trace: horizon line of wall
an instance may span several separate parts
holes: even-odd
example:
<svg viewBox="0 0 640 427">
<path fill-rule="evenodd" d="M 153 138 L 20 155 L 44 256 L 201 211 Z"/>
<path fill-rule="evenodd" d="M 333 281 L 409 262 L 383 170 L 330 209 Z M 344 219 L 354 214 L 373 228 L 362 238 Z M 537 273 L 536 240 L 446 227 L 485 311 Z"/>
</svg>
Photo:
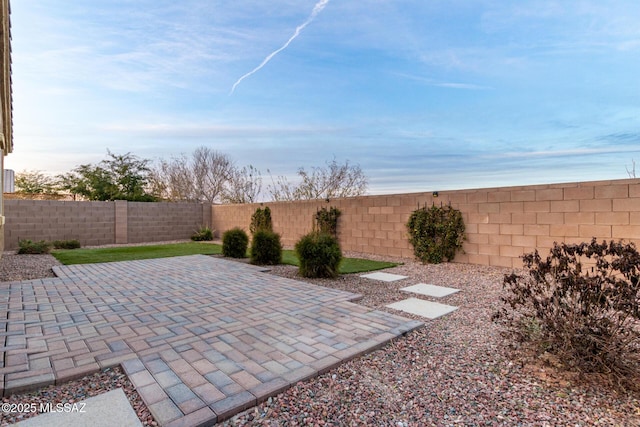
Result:
<svg viewBox="0 0 640 427">
<path fill-rule="evenodd" d="M 325 201 L 321 200 L 286 202 L 271 202 L 237 205 L 211 205 L 211 225 L 220 235 L 228 229 L 239 227 L 248 231 L 252 215 L 258 207 L 270 206 L 275 233 L 280 233 L 284 246 L 292 247 L 301 236 L 312 230 L 314 215 L 319 208 L 336 206 L 341 212 L 338 227 L 338 237 L 342 250 L 402 258 L 414 258 L 413 249 L 408 240 L 406 224 L 412 212 L 420 207 L 434 203 L 452 206 L 462 212 L 466 228 L 463 250 L 455 258 L 455 262 L 518 268 L 522 267 L 521 255 L 538 250 L 544 256 L 555 242 L 575 243 L 588 242 L 594 237 L 600 240 L 624 240 L 640 244 L 640 179 L 615 180 L 502 187 L 386 195 L 363 196 Z"/>
</svg>

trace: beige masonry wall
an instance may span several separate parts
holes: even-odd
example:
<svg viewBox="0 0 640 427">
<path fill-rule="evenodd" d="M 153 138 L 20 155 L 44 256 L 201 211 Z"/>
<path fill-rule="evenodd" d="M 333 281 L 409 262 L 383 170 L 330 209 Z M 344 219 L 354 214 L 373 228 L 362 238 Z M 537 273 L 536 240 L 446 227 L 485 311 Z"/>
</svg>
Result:
<svg viewBox="0 0 640 427">
<path fill-rule="evenodd" d="M 640 245 L 640 179 L 619 180 L 449 191 L 440 191 L 435 198 L 433 192 L 361 197 L 323 201 L 315 201 L 263 203 L 270 207 L 275 231 L 281 234 L 284 246 L 292 246 L 304 234 L 312 230 L 312 219 L 316 211 L 322 207 L 334 206 L 342 211 L 338 228 L 339 239 L 343 250 L 407 258 L 413 258 L 412 248 L 408 242 L 405 225 L 412 211 L 426 204 L 449 204 L 463 213 L 466 226 L 466 240 L 463 252 L 456 257 L 456 262 L 522 268 L 520 256 L 537 248 L 545 255 L 556 242 L 574 243 L 596 239 L 624 239 Z M 239 226 L 248 231 L 251 216 L 259 204 L 247 205 L 213 205 L 211 215 L 213 227 L 221 234 L 228 229 Z"/>
<path fill-rule="evenodd" d="M 192 233 L 202 225 L 210 225 L 210 205 L 190 203 L 149 203 L 118 201 L 114 202 L 87 202 L 32 200 L 5 200 L 5 213 L 7 220 L 4 228 L 5 250 L 17 249 L 19 240 L 24 239 L 48 241 L 78 239 L 83 246 L 89 246 L 120 243 L 134 243 L 189 239 Z"/>
<path fill-rule="evenodd" d="M 129 202 L 127 222 L 128 226 L 128 243 L 136 243 L 188 239 L 198 229 L 202 226 L 211 226 L 211 214 L 210 205 L 191 203 L 161 203 Z"/>
</svg>

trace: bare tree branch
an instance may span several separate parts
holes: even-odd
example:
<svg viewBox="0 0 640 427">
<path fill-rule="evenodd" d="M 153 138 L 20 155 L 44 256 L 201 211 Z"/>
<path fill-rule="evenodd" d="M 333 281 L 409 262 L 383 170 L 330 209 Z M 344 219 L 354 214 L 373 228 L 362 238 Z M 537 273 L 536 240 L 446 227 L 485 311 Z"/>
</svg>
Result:
<svg viewBox="0 0 640 427">
<path fill-rule="evenodd" d="M 198 147 L 189 158 L 183 154 L 181 156 L 172 158 L 168 161 L 161 161 L 152 174 L 154 179 L 153 186 L 162 198 L 175 201 L 193 201 L 215 203 L 221 201 L 225 186 L 231 176 L 233 169 L 233 164 L 227 156 L 207 147 Z"/>
<path fill-rule="evenodd" d="M 285 177 L 279 176 L 276 182 L 271 176 L 272 182 L 268 189 L 275 201 L 286 200 L 309 200 L 358 196 L 364 194 L 367 188 L 367 179 L 359 165 L 351 165 L 348 160 L 343 164 L 339 164 L 334 158 L 331 162 L 327 162 L 325 167 L 313 167 L 309 172 L 302 168 L 298 168 L 298 174 L 302 180 L 297 186 L 292 185 Z"/>
<path fill-rule="evenodd" d="M 253 203 L 257 201 L 262 189 L 262 179 L 260 171 L 251 165 L 241 168 L 233 168 L 222 195 L 222 199 L 224 203 Z"/>
<path fill-rule="evenodd" d="M 632 159 L 632 166 L 631 171 L 625 164 L 625 168 L 628 174 L 629 178 L 636 178 L 636 166 L 635 161 L 636 160 Z"/>
</svg>

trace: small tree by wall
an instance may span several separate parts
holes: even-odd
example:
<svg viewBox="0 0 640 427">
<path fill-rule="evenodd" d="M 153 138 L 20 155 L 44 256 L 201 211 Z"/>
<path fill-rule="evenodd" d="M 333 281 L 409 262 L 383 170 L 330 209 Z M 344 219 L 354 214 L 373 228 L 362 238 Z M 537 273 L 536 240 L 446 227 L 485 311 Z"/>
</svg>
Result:
<svg viewBox="0 0 640 427">
<path fill-rule="evenodd" d="M 273 231 L 272 221 L 270 208 L 268 206 L 263 209 L 258 207 L 251 218 L 250 231 L 252 235 L 261 230 L 269 231 Z"/>
<path fill-rule="evenodd" d="M 342 212 L 337 207 L 332 207 L 328 209 L 324 207 L 317 211 L 314 218 L 315 222 L 314 225 L 317 231 L 321 233 L 326 233 L 332 235 L 333 237 L 337 237 L 337 230 L 338 220 Z"/>
</svg>

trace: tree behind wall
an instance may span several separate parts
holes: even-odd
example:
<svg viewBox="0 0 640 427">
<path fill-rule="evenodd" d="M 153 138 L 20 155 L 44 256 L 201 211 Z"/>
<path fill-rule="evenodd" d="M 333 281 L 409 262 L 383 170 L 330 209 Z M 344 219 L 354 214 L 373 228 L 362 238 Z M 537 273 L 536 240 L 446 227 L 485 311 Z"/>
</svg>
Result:
<svg viewBox="0 0 640 427">
<path fill-rule="evenodd" d="M 59 177 L 61 188 L 75 195 L 79 195 L 89 200 L 100 201 L 118 200 L 141 201 L 153 201 L 157 199 L 147 192 L 149 176 L 149 160 L 141 159 L 130 153 L 122 155 L 115 154 L 108 151 L 108 158 L 96 165 L 88 164 L 78 166 L 73 171 Z"/>
<path fill-rule="evenodd" d="M 57 194 L 56 187 L 54 180 L 51 176 L 45 174 L 41 171 L 36 170 L 28 171 L 25 170 L 16 174 L 15 181 L 15 186 L 18 192 L 31 195 L 40 194 Z"/>
<path fill-rule="evenodd" d="M 233 203 L 240 204 L 257 202 L 262 188 L 262 179 L 260 171 L 251 165 L 239 169 L 234 167 L 231 172 L 222 194 L 222 201 L 225 203 Z"/>
<path fill-rule="evenodd" d="M 272 179 L 272 184 L 268 187 L 272 197 L 275 201 L 309 200 L 352 197 L 365 194 L 368 184 L 367 179 L 359 165 L 351 165 L 348 160 L 343 164 L 339 164 L 335 159 L 326 163 L 326 167 L 314 167 L 309 171 L 299 167 L 297 172 L 302 181 L 297 185 L 292 185 L 284 176 L 279 176 L 276 180 Z"/>
<path fill-rule="evenodd" d="M 207 147 L 199 147 L 189 157 L 183 154 L 178 157 L 174 157 L 169 160 L 162 160 L 153 172 L 152 186 L 156 195 L 165 200 L 178 201 L 191 201 L 217 203 L 221 202 L 225 186 L 233 173 L 233 164 L 227 155 L 218 152 Z"/>
</svg>

